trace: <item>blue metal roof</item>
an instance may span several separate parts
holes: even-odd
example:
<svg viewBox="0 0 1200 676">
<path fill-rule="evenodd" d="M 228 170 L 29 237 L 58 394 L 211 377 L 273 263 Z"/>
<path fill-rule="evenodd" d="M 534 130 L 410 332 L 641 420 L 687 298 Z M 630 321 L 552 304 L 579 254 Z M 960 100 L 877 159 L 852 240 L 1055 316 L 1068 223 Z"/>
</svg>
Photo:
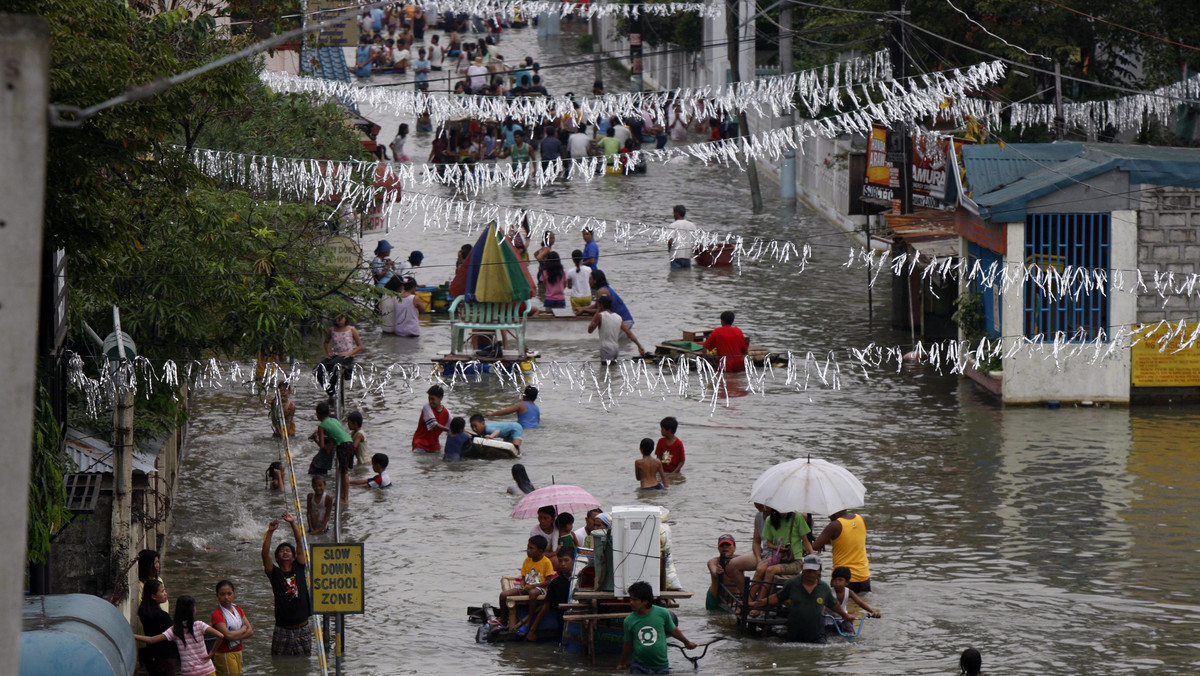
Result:
<svg viewBox="0 0 1200 676">
<path fill-rule="evenodd" d="M 1057 143 L 1053 144 L 1010 144 L 964 145 L 962 151 L 964 164 L 967 168 L 967 188 L 974 196 L 992 192 L 1017 181 L 1021 178 L 1040 169 L 1040 165 L 1053 164 L 1067 160 L 1081 153 L 1083 143 Z"/>
<path fill-rule="evenodd" d="M 968 184 L 972 189 L 972 198 L 982 218 L 998 223 L 1024 221 L 1028 203 L 1038 198 L 1077 183 L 1085 183 L 1091 178 L 1116 170 L 1129 173 L 1129 183 L 1179 187 L 1200 187 L 1200 149 L 1110 144 L 1059 143 L 1055 144 L 1020 144 L 964 146 L 963 157 Z"/>
<path fill-rule="evenodd" d="M 301 73 L 324 79 L 347 83 L 351 82 L 350 73 L 342 47 L 319 47 L 314 49 L 304 44 L 301 51 L 301 60 L 300 69 Z M 351 110 L 358 114 L 358 107 L 354 101 L 343 98 L 342 103 Z"/>
</svg>

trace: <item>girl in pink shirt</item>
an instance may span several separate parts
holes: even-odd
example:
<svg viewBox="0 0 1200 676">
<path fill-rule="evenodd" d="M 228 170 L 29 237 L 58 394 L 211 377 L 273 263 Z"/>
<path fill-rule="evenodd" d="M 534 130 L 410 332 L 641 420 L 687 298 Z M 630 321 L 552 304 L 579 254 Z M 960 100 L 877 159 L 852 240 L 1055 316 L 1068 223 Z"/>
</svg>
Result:
<svg viewBox="0 0 1200 676">
<path fill-rule="evenodd" d="M 216 629 L 201 621 L 195 620 L 195 599 L 185 594 L 177 600 L 173 625 L 164 632 L 155 636 L 147 636 L 135 635 L 135 639 L 150 644 L 171 640 L 175 642 L 179 650 L 181 672 L 182 676 L 210 676 L 216 672 L 207 650 L 204 637 L 206 633 L 219 638 L 223 635 Z"/>
</svg>

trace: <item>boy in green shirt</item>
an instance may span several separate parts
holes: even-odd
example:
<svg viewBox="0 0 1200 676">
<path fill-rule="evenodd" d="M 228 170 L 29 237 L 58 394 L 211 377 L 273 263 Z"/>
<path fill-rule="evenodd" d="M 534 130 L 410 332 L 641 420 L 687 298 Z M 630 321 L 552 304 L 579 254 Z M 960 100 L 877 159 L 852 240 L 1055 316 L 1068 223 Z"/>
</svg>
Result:
<svg viewBox="0 0 1200 676">
<path fill-rule="evenodd" d="M 320 450 L 310 467 L 310 473 L 323 474 L 332 464 L 333 457 L 336 451 L 339 479 L 339 499 L 343 505 L 348 504 L 349 498 L 348 490 L 349 486 L 348 474 L 355 455 L 355 449 L 352 438 L 339 421 L 331 416 L 329 405 L 325 402 L 319 402 L 316 407 L 316 416 L 319 421 L 319 425 L 313 437 Z M 319 470 L 323 466 L 326 470 L 313 472 Z"/>
<path fill-rule="evenodd" d="M 664 608 L 653 605 L 654 597 L 652 587 L 647 582 L 636 582 L 627 589 L 633 611 L 624 621 L 624 644 L 617 670 L 629 669 L 632 674 L 665 674 L 670 673 L 666 639 L 668 635 L 682 642 L 687 649 L 695 649 L 696 645 L 687 639 L 676 626 L 669 612 Z"/>
</svg>

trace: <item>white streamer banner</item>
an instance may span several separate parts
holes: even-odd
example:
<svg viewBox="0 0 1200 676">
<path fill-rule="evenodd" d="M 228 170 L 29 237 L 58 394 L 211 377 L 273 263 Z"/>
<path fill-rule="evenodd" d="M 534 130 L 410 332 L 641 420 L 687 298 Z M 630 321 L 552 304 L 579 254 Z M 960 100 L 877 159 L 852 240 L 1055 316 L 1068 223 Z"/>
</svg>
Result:
<svg viewBox="0 0 1200 676">
<path fill-rule="evenodd" d="M 1140 94 L 1131 95 L 1108 100 L 1068 103 L 1063 103 L 1063 117 L 1067 128 L 1082 130 L 1091 135 L 1101 132 L 1111 127 L 1119 131 L 1138 131 L 1151 120 L 1163 125 L 1171 123 L 1179 106 L 1200 100 L 1200 74 L 1179 82 Z M 1043 128 L 1053 131 L 1057 114 L 1054 104 L 1022 103 L 1004 104 L 1000 102 L 969 98 L 954 101 L 949 110 L 958 117 L 970 115 L 989 122 L 994 128 L 999 128 L 1003 120 L 1001 113 L 1006 109 L 1010 110 L 1007 121 L 1012 128 Z"/>
<path fill-rule="evenodd" d="M 614 115 L 622 118 L 647 114 L 659 124 L 665 126 L 676 105 L 683 121 L 714 118 L 747 110 L 777 116 L 794 109 L 797 96 L 814 115 L 826 105 L 840 106 L 839 88 L 859 86 L 875 89 L 891 76 L 891 66 L 886 51 L 802 72 L 758 79 L 715 90 L 709 87 L 661 92 L 608 94 L 597 97 L 537 96 L 501 97 L 467 96 L 412 91 L 388 87 L 368 86 L 265 70 L 259 76 L 272 91 L 284 93 L 309 93 L 364 105 L 398 116 L 410 117 L 427 112 L 435 126 L 451 120 L 473 120 L 487 122 L 501 122 L 508 118 L 523 122 L 537 122 L 577 115 L 591 125 Z"/>
<path fill-rule="evenodd" d="M 527 163 L 425 164 L 352 161 L 340 162 L 238 154 L 230 152 L 197 149 L 192 152 L 192 159 L 206 175 L 256 191 L 291 196 L 305 196 L 321 202 L 335 196 L 356 209 L 381 201 L 386 213 L 395 207 L 395 199 L 387 196 L 400 186 L 445 185 L 470 195 L 496 187 L 534 186 L 540 189 L 562 180 L 582 179 L 585 183 L 606 175 L 604 157 L 590 157 Z M 834 137 L 847 133 L 869 133 L 873 122 L 888 123 L 937 117 L 945 101 L 1001 80 L 1006 66 L 998 61 L 944 73 L 929 74 L 878 88 L 885 98 L 833 116 L 804 122 L 793 127 L 770 129 L 730 139 L 656 149 L 642 149 L 617 159 L 614 169 L 629 173 L 646 161 L 665 162 L 687 158 L 742 167 L 747 160 L 768 158 L 777 161 L 786 151 L 800 149 L 805 138 L 818 135 Z M 370 185 L 364 177 L 375 177 Z"/>
</svg>

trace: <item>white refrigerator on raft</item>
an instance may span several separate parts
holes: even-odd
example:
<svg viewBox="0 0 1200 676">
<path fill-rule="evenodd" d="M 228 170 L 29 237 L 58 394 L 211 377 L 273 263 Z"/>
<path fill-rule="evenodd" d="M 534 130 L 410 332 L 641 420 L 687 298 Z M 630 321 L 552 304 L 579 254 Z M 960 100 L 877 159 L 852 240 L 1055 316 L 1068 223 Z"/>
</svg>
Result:
<svg viewBox="0 0 1200 676">
<path fill-rule="evenodd" d="M 659 507 L 640 505 L 630 506 L 614 506 L 610 513 L 611 523 L 611 542 L 614 592 L 619 596 L 624 595 L 631 584 L 640 581 L 648 582 L 657 598 L 660 590 L 660 559 L 661 555 L 660 534 L 660 521 L 662 513 Z"/>
</svg>

